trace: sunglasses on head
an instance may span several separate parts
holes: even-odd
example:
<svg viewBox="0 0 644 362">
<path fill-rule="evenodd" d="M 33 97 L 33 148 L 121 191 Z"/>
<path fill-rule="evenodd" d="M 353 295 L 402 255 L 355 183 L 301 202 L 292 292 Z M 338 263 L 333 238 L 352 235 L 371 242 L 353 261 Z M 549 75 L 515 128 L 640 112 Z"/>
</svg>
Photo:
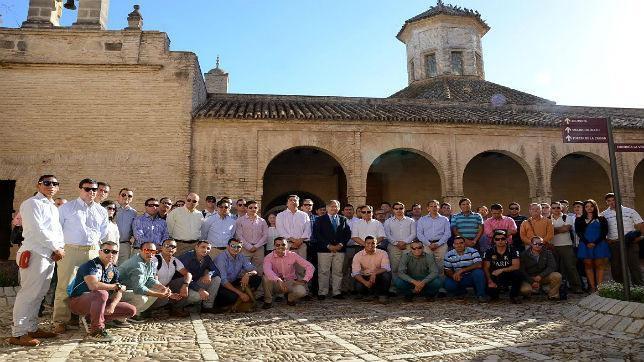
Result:
<svg viewBox="0 0 644 362">
<path fill-rule="evenodd" d="M 121 197 L 133 198 L 133 194 L 121 193 L 123 194 L 120 194 Z"/>
<path fill-rule="evenodd" d="M 83 187 L 82 189 L 86 192 L 95 192 L 99 189 L 96 187 Z"/>
<path fill-rule="evenodd" d="M 117 250 L 106 249 L 102 249 L 102 252 L 106 254 L 111 254 L 115 255 L 118 254 L 119 251 Z"/>
<path fill-rule="evenodd" d="M 44 180 L 42 181 L 39 182 L 39 183 L 47 187 L 52 186 L 59 186 L 60 183 L 56 181 Z"/>
</svg>

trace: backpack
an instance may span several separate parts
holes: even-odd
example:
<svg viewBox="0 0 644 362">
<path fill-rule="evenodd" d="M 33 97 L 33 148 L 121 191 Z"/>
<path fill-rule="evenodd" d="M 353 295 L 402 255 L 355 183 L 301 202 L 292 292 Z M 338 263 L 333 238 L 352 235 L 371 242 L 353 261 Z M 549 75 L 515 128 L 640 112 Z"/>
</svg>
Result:
<svg viewBox="0 0 644 362">
<path fill-rule="evenodd" d="M 182 274 L 178 272 L 178 266 L 177 268 L 176 258 L 172 258 L 172 263 L 175 269 L 175 272 L 172 278 L 173 279 L 175 279 L 183 276 Z M 160 254 L 156 254 L 155 256 L 157 260 L 156 265 L 157 272 L 160 270 L 163 262 L 162 257 Z"/>
<path fill-rule="evenodd" d="M 574 246 L 575 240 L 575 236 L 573 231 L 574 227 L 574 224 L 573 227 L 569 232 L 571 241 L 573 241 L 572 242 Z M 562 219 L 564 222 L 565 224 L 567 216 L 566 214 L 562 214 Z"/>
</svg>

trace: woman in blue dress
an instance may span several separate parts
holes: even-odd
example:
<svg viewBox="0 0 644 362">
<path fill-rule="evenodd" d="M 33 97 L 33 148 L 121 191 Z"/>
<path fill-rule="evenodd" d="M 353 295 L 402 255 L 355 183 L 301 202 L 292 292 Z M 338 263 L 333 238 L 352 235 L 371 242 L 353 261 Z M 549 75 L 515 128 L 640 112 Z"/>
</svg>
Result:
<svg viewBox="0 0 644 362">
<path fill-rule="evenodd" d="M 608 225 L 607 221 L 603 216 L 599 216 L 597 204 L 593 199 L 584 201 L 584 210 L 581 216 L 575 219 L 575 230 L 580 240 L 577 254 L 578 258 L 583 260 L 585 272 L 588 282 L 590 292 L 595 292 L 597 289 L 597 285 L 603 281 L 604 270 L 610 256 L 610 250 L 606 238 L 608 231 Z"/>
</svg>

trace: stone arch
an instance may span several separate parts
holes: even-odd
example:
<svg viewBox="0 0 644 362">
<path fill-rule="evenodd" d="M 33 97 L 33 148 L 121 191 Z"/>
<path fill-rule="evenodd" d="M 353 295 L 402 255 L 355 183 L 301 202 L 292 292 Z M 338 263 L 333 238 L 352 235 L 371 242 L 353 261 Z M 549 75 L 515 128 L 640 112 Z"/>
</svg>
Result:
<svg viewBox="0 0 644 362">
<path fill-rule="evenodd" d="M 524 159 L 513 153 L 505 150 L 494 149 L 480 152 L 470 159 L 463 170 L 463 194 L 472 200 L 473 207 L 484 205 L 489 206 L 494 203 L 500 203 L 506 209 L 510 202 L 517 202 L 525 207 L 536 193 L 536 178 L 532 169 Z"/>
<path fill-rule="evenodd" d="M 637 165 L 633 174 L 633 183 L 635 198 L 634 206 L 640 215 L 644 214 L 644 180 L 644 164 L 644 160 L 642 160 Z"/>
<path fill-rule="evenodd" d="M 432 157 L 426 153 L 415 149 L 407 148 L 395 148 L 386 151 L 371 160 L 365 179 L 365 188 L 367 192 L 367 203 L 377 207 L 379 202 L 384 201 L 394 202 L 402 201 L 409 210 L 414 202 L 423 204 L 430 199 L 441 198 L 444 193 L 444 176 L 441 171 L 440 164 Z"/>
<path fill-rule="evenodd" d="M 604 195 L 611 190 L 610 173 L 610 167 L 608 163 L 598 155 L 586 152 L 571 152 L 560 158 L 553 166 L 551 173 L 550 181 L 553 200 L 565 199 L 572 203 L 575 200 L 585 200 L 591 198 L 598 202 L 600 208 L 604 209 Z"/>
<path fill-rule="evenodd" d="M 304 194 L 309 195 L 317 204 L 322 203 L 330 199 L 337 199 L 343 203 L 347 203 L 347 176 L 342 165 L 337 158 L 325 150 L 316 147 L 298 146 L 282 151 L 270 160 L 265 169 L 262 178 L 262 203 L 267 206 L 262 210 L 267 210 L 280 204 L 284 204 L 285 200 L 278 200 L 279 198 L 292 193 L 298 194 L 301 198 L 305 198 Z"/>
</svg>

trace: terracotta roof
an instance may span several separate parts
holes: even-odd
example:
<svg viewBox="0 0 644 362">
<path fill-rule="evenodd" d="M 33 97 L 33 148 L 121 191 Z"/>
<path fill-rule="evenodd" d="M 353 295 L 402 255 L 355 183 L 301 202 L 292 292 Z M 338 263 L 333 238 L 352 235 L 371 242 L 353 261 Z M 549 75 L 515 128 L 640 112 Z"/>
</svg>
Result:
<svg viewBox="0 0 644 362">
<path fill-rule="evenodd" d="M 532 106 L 515 106 L 509 105 L 498 107 L 483 105 L 435 103 L 422 100 L 334 97 L 274 95 L 223 94 L 209 94 L 207 101 L 194 115 L 195 118 L 225 119 L 292 120 L 401 122 L 468 124 L 492 124 L 543 127 L 557 127 L 563 117 L 588 117 L 613 116 L 615 127 L 644 129 L 644 109 L 630 109 L 544 105 Z"/>
<path fill-rule="evenodd" d="M 458 16 L 471 17 L 476 20 L 488 31 L 490 28 L 486 22 L 482 19 L 480 14 L 478 11 L 442 3 L 442 0 L 438 0 L 436 5 L 431 7 L 426 11 L 407 20 L 398 33 L 396 37 L 398 38 L 408 24 L 424 19 L 442 14 L 445 15 Z"/>
<path fill-rule="evenodd" d="M 399 98 L 426 99 L 435 101 L 458 102 L 480 104 L 488 104 L 501 105 L 506 104 L 525 105 L 554 104 L 555 102 L 491 82 L 483 80 L 475 76 L 438 76 L 440 77 L 431 78 L 414 82 L 407 87 L 390 96 L 390 98 Z"/>
</svg>

